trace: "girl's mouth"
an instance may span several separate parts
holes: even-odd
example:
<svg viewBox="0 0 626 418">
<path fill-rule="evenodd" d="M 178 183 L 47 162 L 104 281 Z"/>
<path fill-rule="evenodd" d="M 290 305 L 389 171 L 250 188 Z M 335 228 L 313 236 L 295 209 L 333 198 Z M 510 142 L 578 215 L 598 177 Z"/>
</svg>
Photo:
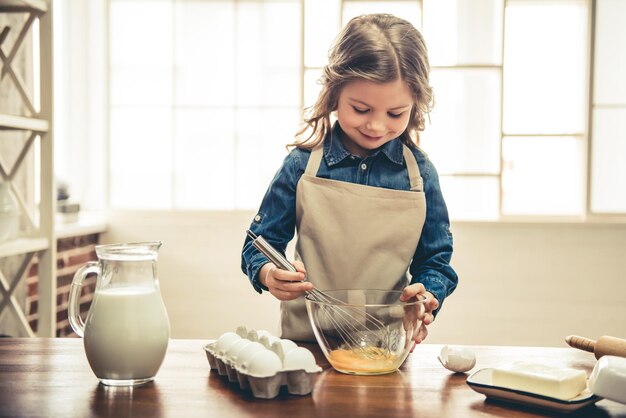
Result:
<svg viewBox="0 0 626 418">
<path fill-rule="evenodd" d="M 362 132 L 360 133 L 369 141 L 377 141 L 383 138 L 383 136 L 371 136 L 366 134 Z"/>
</svg>

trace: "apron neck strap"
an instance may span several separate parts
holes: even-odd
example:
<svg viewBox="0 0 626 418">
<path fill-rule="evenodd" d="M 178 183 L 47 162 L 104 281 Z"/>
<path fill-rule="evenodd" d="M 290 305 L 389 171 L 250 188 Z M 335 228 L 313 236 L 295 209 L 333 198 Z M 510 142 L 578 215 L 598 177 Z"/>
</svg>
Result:
<svg viewBox="0 0 626 418">
<path fill-rule="evenodd" d="M 410 182 L 410 191 L 423 191 L 423 180 L 421 176 L 418 164 L 414 154 L 412 152 L 407 146 L 403 144 L 403 151 L 404 159 L 406 164 Z"/>
<path fill-rule="evenodd" d="M 414 155 L 408 147 L 403 144 L 403 155 L 406 164 L 410 182 L 410 191 L 423 191 L 423 182 L 417 161 Z M 305 170 L 305 174 L 316 177 L 323 155 L 323 144 L 321 144 L 312 150 Z"/>
<path fill-rule="evenodd" d="M 305 170 L 305 174 L 316 177 L 323 155 L 323 143 L 322 143 L 312 150 Z"/>
</svg>

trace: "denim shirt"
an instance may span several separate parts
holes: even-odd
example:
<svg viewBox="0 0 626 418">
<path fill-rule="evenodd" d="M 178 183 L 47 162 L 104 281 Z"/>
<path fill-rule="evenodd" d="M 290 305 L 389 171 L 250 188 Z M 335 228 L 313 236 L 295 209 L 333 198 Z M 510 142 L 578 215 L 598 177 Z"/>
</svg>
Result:
<svg viewBox="0 0 626 418">
<path fill-rule="evenodd" d="M 436 168 L 419 148 L 410 148 L 416 158 L 424 184 L 427 212 L 422 234 L 409 268 L 410 283 L 422 283 L 426 289 L 436 297 L 441 306 L 444 300 L 456 287 L 459 279 L 450 264 L 453 248 L 453 242 L 446 205 L 441 192 Z M 344 148 L 340 137 L 342 133 L 337 122 L 329 137 L 323 143 L 323 157 L 316 177 L 399 190 L 410 190 L 410 183 L 404 159 L 401 139 L 397 138 L 388 142 L 365 158 L 352 155 Z M 296 190 L 298 182 L 305 170 L 310 154 L 309 150 L 295 148 L 285 158 L 282 165 L 271 182 L 259 209 L 250 226 L 251 231 L 264 237 L 271 245 L 284 254 L 287 246 L 294 236 L 296 221 Z M 247 237 L 243 246 L 241 268 L 259 294 L 265 289 L 259 282 L 258 274 L 261 267 L 269 260 L 254 247 Z"/>
</svg>

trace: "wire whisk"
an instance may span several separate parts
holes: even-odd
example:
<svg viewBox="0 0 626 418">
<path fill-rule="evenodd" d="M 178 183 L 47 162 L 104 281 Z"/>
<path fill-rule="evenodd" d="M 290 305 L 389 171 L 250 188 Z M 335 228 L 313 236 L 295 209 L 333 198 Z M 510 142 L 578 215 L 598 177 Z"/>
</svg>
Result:
<svg viewBox="0 0 626 418">
<path fill-rule="evenodd" d="M 350 350 L 357 350 L 366 357 L 379 359 L 389 353 L 391 345 L 391 336 L 383 322 L 365 310 L 366 307 L 349 304 L 318 289 L 314 288 L 306 293 L 308 298 L 318 303 L 320 311 L 317 315 L 322 315 L 327 323 L 336 331 L 338 338 L 343 340 L 343 346 Z M 280 269 L 296 272 L 296 268 L 278 251 L 273 247 L 261 236 L 257 235 L 247 229 L 246 234 L 252 239 L 252 244 L 274 264 Z"/>
</svg>

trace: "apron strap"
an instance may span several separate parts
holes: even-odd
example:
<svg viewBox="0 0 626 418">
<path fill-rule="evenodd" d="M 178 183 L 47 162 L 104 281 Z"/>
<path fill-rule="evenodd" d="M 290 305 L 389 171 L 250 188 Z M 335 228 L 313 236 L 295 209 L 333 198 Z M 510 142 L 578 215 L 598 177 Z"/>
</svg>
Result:
<svg viewBox="0 0 626 418">
<path fill-rule="evenodd" d="M 403 144 L 403 154 L 407 167 L 408 174 L 410 182 L 410 190 L 419 192 L 423 191 L 423 182 L 417 161 L 414 155 L 408 147 Z M 305 170 L 305 174 L 316 177 L 323 155 L 323 145 L 321 144 L 312 150 Z"/>
<path fill-rule="evenodd" d="M 407 146 L 403 144 L 403 153 L 406 164 L 410 182 L 410 191 L 423 191 L 423 180 L 421 176 L 418 164 L 414 154 L 412 152 Z"/>
<path fill-rule="evenodd" d="M 322 143 L 312 150 L 305 170 L 305 174 L 316 177 L 323 155 L 323 143 Z"/>
</svg>

